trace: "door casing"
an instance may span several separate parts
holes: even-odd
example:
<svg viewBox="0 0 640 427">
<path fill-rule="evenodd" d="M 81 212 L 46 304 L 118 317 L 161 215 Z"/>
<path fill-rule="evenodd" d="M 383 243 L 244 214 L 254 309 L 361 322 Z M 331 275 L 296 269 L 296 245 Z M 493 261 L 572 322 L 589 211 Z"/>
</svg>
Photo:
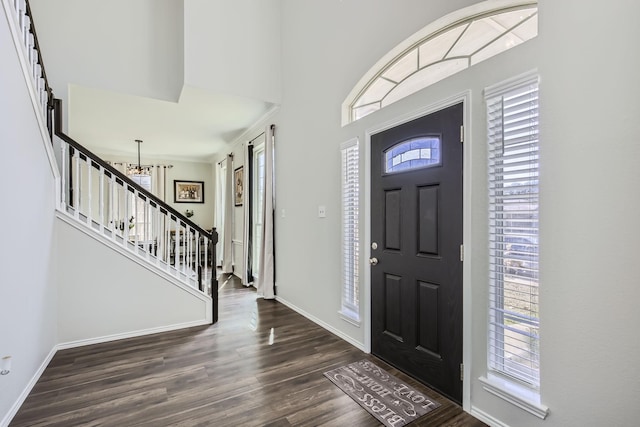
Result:
<svg viewBox="0 0 640 427">
<path fill-rule="evenodd" d="M 463 240 L 464 250 L 463 275 L 463 332 L 462 336 L 464 373 L 462 404 L 464 410 L 471 411 L 470 392 L 471 386 L 470 377 L 472 336 L 471 331 L 471 269 L 470 265 L 471 253 L 470 233 L 471 229 L 471 155 L 470 121 L 471 113 L 471 90 L 462 92 L 420 109 L 396 118 L 366 130 L 364 144 L 364 210 L 365 214 L 364 223 L 362 264 L 363 274 L 363 293 L 361 297 L 364 302 L 363 318 L 364 322 L 364 349 L 366 353 L 371 353 L 371 273 L 368 261 L 371 255 L 371 137 L 375 134 L 462 102 L 463 106 L 464 140 L 463 147 Z"/>
</svg>

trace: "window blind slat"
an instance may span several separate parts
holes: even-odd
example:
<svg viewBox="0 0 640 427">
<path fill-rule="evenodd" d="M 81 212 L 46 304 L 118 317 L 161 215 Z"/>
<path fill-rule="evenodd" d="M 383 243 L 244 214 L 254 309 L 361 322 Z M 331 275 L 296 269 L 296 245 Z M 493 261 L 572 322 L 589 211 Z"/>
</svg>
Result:
<svg viewBox="0 0 640 427">
<path fill-rule="evenodd" d="M 356 139 L 355 142 L 346 144 L 342 149 L 342 228 L 342 290 L 341 313 L 359 321 L 359 193 L 359 146 Z"/>
<path fill-rule="evenodd" d="M 519 86 L 487 100 L 489 215 L 489 304 L 489 369 L 524 382 L 535 388 L 539 388 L 538 279 L 538 136 L 539 119 L 538 98 L 538 81 Z"/>
</svg>

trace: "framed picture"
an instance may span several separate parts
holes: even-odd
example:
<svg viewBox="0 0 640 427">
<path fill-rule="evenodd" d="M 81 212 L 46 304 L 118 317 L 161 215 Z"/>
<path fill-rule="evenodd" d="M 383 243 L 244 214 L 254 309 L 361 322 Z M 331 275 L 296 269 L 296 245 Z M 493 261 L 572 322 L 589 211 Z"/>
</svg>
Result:
<svg viewBox="0 0 640 427">
<path fill-rule="evenodd" d="M 243 165 L 234 170 L 234 194 L 235 206 L 243 206 Z"/>
<path fill-rule="evenodd" d="M 174 180 L 174 203 L 204 203 L 204 181 L 190 181 Z"/>
</svg>

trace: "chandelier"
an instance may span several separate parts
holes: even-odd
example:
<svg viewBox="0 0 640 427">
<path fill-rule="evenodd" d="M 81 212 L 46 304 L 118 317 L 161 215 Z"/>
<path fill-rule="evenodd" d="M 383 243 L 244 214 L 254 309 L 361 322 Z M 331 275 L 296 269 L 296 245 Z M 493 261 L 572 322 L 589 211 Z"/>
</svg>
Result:
<svg viewBox="0 0 640 427">
<path fill-rule="evenodd" d="M 137 153 L 138 159 L 137 166 L 133 165 L 129 165 L 127 168 L 127 175 L 135 176 L 148 175 L 150 174 L 150 166 L 141 166 L 141 161 L 140 144 L 144 141 L 137 139 L 133 141 L 137 144 Z"/>
</svg>

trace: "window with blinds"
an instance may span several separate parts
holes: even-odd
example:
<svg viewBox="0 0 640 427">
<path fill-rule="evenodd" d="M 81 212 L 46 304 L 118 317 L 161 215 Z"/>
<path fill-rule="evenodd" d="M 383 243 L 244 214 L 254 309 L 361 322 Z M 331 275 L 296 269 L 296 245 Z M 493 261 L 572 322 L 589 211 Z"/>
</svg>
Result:
<svg viewBox="0 0 640 427">
<path fill-rule="evenodd" d="M 539 288 L 538 203 L 539 140 L 538 77 L 525 79 L 497 88 L 488 89 L 486 95 L 488 131 L 489 219 L 490 270 L 489 355 L 489 370 L 515 380 L 535 389 L 539 389 L 539 315 L 538 292 Z"/>
<path fill-rule="evenodd" d="M 360 322 L 359 305 L 359 146 L 357 138 L 344 143 L 341 147 L 342 160 L 341 165 L 342 177 L 341 181 L 342 209 L 342 291 L 341 314 L 356 322 Z"/>
</svg>

